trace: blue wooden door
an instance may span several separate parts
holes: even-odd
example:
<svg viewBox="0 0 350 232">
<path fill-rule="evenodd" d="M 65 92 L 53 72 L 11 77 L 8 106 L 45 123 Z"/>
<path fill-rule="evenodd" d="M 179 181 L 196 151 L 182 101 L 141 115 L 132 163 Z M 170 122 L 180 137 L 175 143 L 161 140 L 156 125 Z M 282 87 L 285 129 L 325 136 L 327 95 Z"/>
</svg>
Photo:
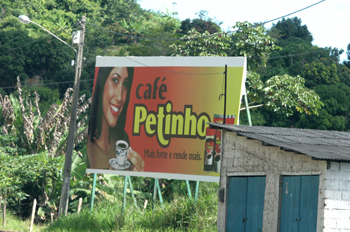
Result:
<svg viewBox="0 0 350 232">
<path fill-rule="evenodd" d="M 282 188 L 282 202 L 281 211 L 280 232 L 311 232 L 316 231 L 317 221 L 318 196 L 319 180 L 319 176 L 313 176 L 284 176 Z"/>
<path fill-rule="evenodd" d="M 309 232 L 316 231 L 317 225 L 317 217 L 318 203 L 319 181 L 319 176 L 303 176 L 301 179 L 301 189 L 300 212 L 300 217 L 299 232 Z"/>
<path fill-rule="evenodd" d="M 265 187 L 266 181 L 266 177 L 262 176 L 257 177 L 230 177 L 229 181 L 227 199 L 227 231 L 231 232 L 245 232 L 243 231 L 252 232 L 258 232 L 262 231 L 263 210 L 264 204 Z"/>
</svg>

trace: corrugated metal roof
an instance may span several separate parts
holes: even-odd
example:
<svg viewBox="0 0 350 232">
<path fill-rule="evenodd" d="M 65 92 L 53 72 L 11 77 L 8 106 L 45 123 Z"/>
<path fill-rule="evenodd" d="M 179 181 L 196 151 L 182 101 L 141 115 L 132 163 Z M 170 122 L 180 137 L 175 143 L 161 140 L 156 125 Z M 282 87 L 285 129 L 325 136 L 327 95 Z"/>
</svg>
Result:
<svg viewBox="0 0 350 232">
<path fill-rule="evenodd" d="M 254 126 L 234 125 L 210 123 L 211 127 L 235 132 L 239 135 L 247 137 L 247 138 L 259 140 L 270 145 L 279 147 L 282 149 L 288 150 L 308 155 L 316 159 L 342 161 L 350 161 L 350 133 L 346 132 L 331 131 L 304 129 L 290 128 L 268 127 Z"/>
</svg>

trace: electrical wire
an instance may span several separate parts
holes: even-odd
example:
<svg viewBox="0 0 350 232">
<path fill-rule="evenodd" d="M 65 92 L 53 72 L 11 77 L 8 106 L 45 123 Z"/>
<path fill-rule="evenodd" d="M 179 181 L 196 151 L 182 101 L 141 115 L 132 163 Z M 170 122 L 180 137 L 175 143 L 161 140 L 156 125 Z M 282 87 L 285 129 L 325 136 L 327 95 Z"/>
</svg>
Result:
<svg viewBox="0 0 350 232">
<path fill-rule="evenodd" d="M 187 73 L 171 71 L 163 69 L 158 68 L 151 66 L 149 66 L 145 64 L 135 60 L 129 57 L 124 57 L 136 63 L 140 64 L 145 67 L 151 68 L 157 70 L 165 72 L 178 74 L 187 75 L 212 75 L 221 74 L 224 72 L 210 73 L 201 74 Z M 93 35 L 91 33 L 87 33 L 90 34 L 92 36 L 102 44 L 107 47 L 109 47 L 109 46 L 101 41 Z"/>
<path fill-rule="evenodd" d="M 21 46 L 14 48 L 4 52 L 0 53 L 0 55 L 6 54 L 7 53 L 21 48 L 29 45 L 32 44 L 39 42 L 45 39 L 51 35 L 48 35 L 44 37 L 35 41 L 31 42 Z"/>
<path fill-rule="evenodd" d="M 267 58 L 270 60 L 271 59 L 275 59 L 289 57 L 303 55 L 312 53 L 327 52 L 327 50 L 323 49 L 320 50 L 308 52 L 299 53 L 291 54 L 284 55 L 271 57 Z"/>
<path fill-rule="evenodd" d="M 303 55 L 312 53 L 325 52 L 328 50 L 319 50 L 315 51 L 308 52 L 289 54 L 280 56 L 270 57 L 267 59 L 275 59 L 289 57 Z M 34 87 L 39 86 L 56 85 L 61 84 L 74 83 L 74 81 L 66 81 L 64 82 L 54 82 L 36 85 L 37 86 L 27 85 L 22 85 L 22 87 Z M 149 66 L 140 62 L 133 60 L 129 57 L 125 57 L 132 61 L 140 64 L 146 67 L 153 68 L 161 71 L 175 73 L 181 74 L 192 75 L 189 73 L 174 72 L 167 70 L 165 70 Z M 220 74 L 224 74 L 224 72 L 217 72 L 219 73 L 200 74 L 191 74 L 194 75 L 207 75 Z M 7 86 L 5 87 L 0 87 L 0 88 L 4 89 L 9 89 L 18 87 L 16 86 Z M 95 61 L 95 59 L 92 59 L 87 62 L 84 62 L 84 66 L 85 66 L 90 63 Z M 93 81 L 95 79 L 84 79 L 82 80 L 79 81 L 81 82 Z"/>
<path fill-rule="evenodd" d="M 238 30 L 234 30 L 232 31 L 219 33 L 206 36 L 195 37 L 189 38 L 183 38 L 175 39 L 177 38 L 172 39 L 156 38 L 152 38 L 136 36 L 120 33 L 111 31 L 98 26 L 88 22 L 85 22 L 88 24 L 105 31 L 116 34 L 133 38 L 144 39 L 153 40 L 174 41 L 183 41 L 197 39 L 203 38 L 207 38 L 217 36 L 217 34 L 229 34 L 237 31 Z M 257 24 L 250 28 L 252 28 L 266 24 L 271 22 L 291 15 L 302 11 L 324 2 L 326 0 L 322 0 L 306 7 L 290 13 L 279 17 L 274 19 L 269 20 L 263 23 Z M 0 53 L 0 55 L 10 52 L 29 45 L 34 43 L 39 42 L 49 36 L 49 35 L 42 38 L 40 39 L 26 44 L 12 49 L 4 52 Z M 57 33 L 71 27 L 68 27 L 56 32 Z"/>
<path fill-rule="evenodd" d="M 291 15 L 302 11 L 312 7 L 321 3 L 327 0 L 322 0 L 320 1 L 315 3 L 299 10 L 293 12 L 283 16 L 269 20 L 262 23 L 261 23 L 262 25 L 275 21 L 279 19 L 284 18 Z"/>
<path fill-rule="evenodd" d="M 2 55 L 9 52 L 19 49 L 32 44 L 39 42 L 51 36 L 52 35 L 48 35 L 44 37 L 34 41 L 20 46 L 9 50 L 4 52 L 0 53 L 0 55 Z M 72 27 L 67 27 L 65 28 L 64 28 L 54 33 L 55 34 Z"/>
<path fill-rule="evenodd" d="M 85 22 L 88 24 L 100 29 L 116 34 L 129 37 L 141 39 L 157 40 L 170 41 L 183 41 L 216 36 L 217 34 L 207 36 L 199 37 L 195 37 L 184 39 L 183 38 L 177 39 L 152 38 L 136 36 L 129 35 L 111 31 L 95 25 L 88 22 Z M 290 13 L 277 18 L 272 19 L 256 25 L 252 26 L 252 28 L 266 24 L 291 15 L 302 11 L 324 2 L 325 0 L 320 1 L 306 7 Z M 37 40 L 18 47 L 12 49 L 1 53 L 0 54 L 1 55 L 18 49 L 43 40 L 51 35 L 46 36 Z M 157 69 L 161 71 L 164 71 L 173 73 L 191 75 L 204 75 L 223 74 L 223 72 L 217 73 L 199 74 L 195 74 L 176 72 L 151 67 L 152 68 Z M 307 52 L 305 53 L 290 54 L 284 56 L 270 57 L 267 59 L 274 59 L 293 56 L 312 53 L 314 52 Z M 67 81 L 65 82 L 54 82 L 45 84 L 37 85 L 38 86 L 43 86 L 59 84 L 72 83 L 75 81 Z M 125 57 L 148 68 L 149 66 L 140 62 L 134 60 L 129 57 Z M 4 89 L 16 88 L 16 86 L 5 86 L 0 88 Z M 89 33 L 91 35 L 102 44 L 110 47 L 101 41 L 96 37 Z M 233 31 L 225 32 L 218 34 L 229 34 L 234 32 L 238 30 Z M 70 28 L 70 26 L 56 32 L 57 33 Z M 89 79 L 85 80 L 81 80 L 82 82 L 87 81 L 91 81 L 94 79 Z M 29 86 L 22 86 L 25 87 L 31 87 Z M 316 52 L 322 52 L 321 51 Z"/>
<path fill-rule="evenodd" d="M 21 85 L 21 87 L 39 87 L 52 85 L 65 84 L 70 83 L 74 83 L 74 81 L 66 81 L 62 82 L 53 82 L 41 84 L 33 85 Z M 5 87 L 0 87 L 0 88 L 4 89 L 8 89 L 17 88 L 17 86 L 7 86 Z M 95 79 L 84 79 L 82 80 L 79 81 L 81 82 L 93 81 Z"/>
<path fill-rule="evenodd" d="M 197 74 L 195 73 L 187 73 L 172 71 L 162 69 L 146 65 L 147 64 L 142 63 L 132 59 L 133 58 L 128 57 L 124 57 L 136 63 L 143 65 L 145 67 L 151 68 L 157 70 L 165 72 L 178 74 L 187 75 L 194 75 L 198 76 L 203 75 L 210 75 L 223 74 L 224 72 L 208 73 Z"/>
<path fill-rule="evenodd" d="M 103 42 L 95 36 L 92 34 L 88 32 L 90 31 L 86 30 L 85 29 L 86 34 L 91 35 L 93 38 L 106 47 L 110 47 L 110 45 L 108 45 Z"/>
<path fill-rule="evenodd" d="M 237 31 L 239 29 L 226 32 L 218 32 L 207 36 L 203 36 L 186 38 L 175 38 L 171 39 L 159 38 L 143 37 L 139 36 L 134 36 L 129 34 L 125 34 L 117 32 L 112 31 L 93 24 L 88 22 L 85 22 L 88 24 L 102 30 L 115 34 L 132 38 L 139 39 L 152 40 L 171 41 L 182 41 L 193 40 L 203 38 L 208 38 L 216 36 L 219 34 L 230 34 Z M 294 14 L 300 12 L 317 5 L 327 0 L 322 0 L 313 4 L 298 10 L 282 16 L 266 21 L 262 23 L 257 24 L 250 27 L 248 28 L 253 28 L 272 22 L 277 20 Z"/>
</svg>

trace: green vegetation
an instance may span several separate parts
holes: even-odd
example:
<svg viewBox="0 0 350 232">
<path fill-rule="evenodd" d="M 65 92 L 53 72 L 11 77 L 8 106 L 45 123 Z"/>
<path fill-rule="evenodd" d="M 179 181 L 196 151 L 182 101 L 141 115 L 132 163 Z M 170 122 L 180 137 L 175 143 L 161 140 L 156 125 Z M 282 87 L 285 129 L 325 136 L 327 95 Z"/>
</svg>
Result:
<svg viewBox="0 0 350 232">
<path fill-rule="evenodd" d="M 162 207 L 159 202 L 154 203 L 150 201 L 145 210 L 143 207 L 144 201 L 137 197 L 139 202 L 137 209 L 134 205 L 132 199 L 128 196 L 126 209 L 122 212 L 122 196 L 114 197 L 108 200 L 107 198 L 97 198 L 93 211 L 90 211 L 88 204 L 83 205 L 83 209 L 80 213 L 72 212 L 66 217 L 59 218 L 49 224 L 38 224 L 33 231 L 67 232 L 90 231 L 179 231 L 217 231 L 216 225 L 217 203 L 217 192 L 218 184 L 214 183 L 200 183 L 199 196 L 196 202 L 192 199 L 188 198 L 185 191 L 180 195 L 176 194 L 172 196 L 173 200 L 169 199 L 165 199 L 165 203 Z M 7 221 L 7 229 L 23 231 L 29 231 L 30 222 L 20 220 L 12 215 L 10 215 Z M 116 189 L 123 190 L 116 186 Z M 124 178 L 119 178 L 120 181 Z"/>
<path fill-rule="evenodd" d="M 10 213 L 9 215 L 9 212 L 6 216 L 6 227 L 4 228 L 2 228 L 3 223 L 3 219 L 1 216 L 0 221 L 0 229 L 8 231 L 12 231 L 29 232 L 30 230 L 30 219 L 24 220 Z M 32 232 L 37 232 L 41 231 L 45 228 L 45 224 L 33 224 L 33 227 Z"/>
<path fill-rule="evenodd" d="M 173 201 L 167 201 L 162 208 L 158 202 L 153 210 L 151 202 L 146 209 L 134 207 L 132 200 L 128 199 L 126 210 L 121 214 L 122 201 L 122 197 L 109 201 L 104 200 L 99 202 L 91 213 L 88 209 L 83 210 L 80 214 L 72 214 L 56 221 L 48 226 L 44 231 L 175 231 L 216 231 L 217 198 L 216 194 L 217 188 L 217 184 L 205 183 L 201 183 L 201 187 L 200 196 L 196 202 L 186 196 L 176 196 Z M 206 192 L 207 189 L 211 192 Z"/>
<path fill-rule="evenodd" d="M 128 199 L 127 208 L 121 217 L 123 178 L 118 176 L 100 175 L 96 187 L 96 205 L 92 213 L 88 210 L 91 200 L 92 176 L 85 174 L 85 154 L 87 119 L 94 74 L 96 56 L 246 56 L 248 61 L 247 90 L 250 103 L 259 107 L 251 110 L 253 125 L 308 128 L 313 129 L 350 131 L 350 43 L 347 50 L 348 60 L 340 64 L 339 57 L 344 51 L 329 47 L 322 48 L 312 44 L 312 34 L 299 18 L 288 18 L 280 20 L 269 29 L 256 22 L 237 22 L 232 28 L 233 33 L 227 33 L 221 30 L 220 23 L 208 17 L 205 11 L 198 12 L 198 18 L 179 21 L 174 13 L 145 11 L 135 0 L 16 0 L 3 0 L 0 4 L 0 75 L 1 81 L 0 98 L 0 185 L 1 203 L 7 202 L 7 230 L 28 231 L 31 208 L 34 199 L 38 200 L 35 223 L 34 231 L 216 231 L 217 197 L 217 184 L 201 183 L 198 202 L 188 199 L 185 181 L 160 179 L 164 208 L 152 201 L 154 180 L 149 178 L 131 177 L 139 209 L 134 207 L 132 199 Z M 69 216 L 57 219 L 57 211 L 62 183 L 61 171 L 68 130 L 74 72 L 71 61 L 75 59 L 75 53 L 67 46 L 49 35 L 34 24 L 21 24 L 16 17 L 22 14 L 26 15 L 64 40 L 71 44 L 71 34 L 77 27 L 78 20 L 84 15 L 87 19 L 83 70 L 81 80 L 75 147 L 69 206 Z M 78 200 L 83 198 L 83 211 L 77 215 Z M 247 124 L 245 111 L 241 111 L 240 124 Z M 143 210 L 144 201 L 148 201 L 148 207 Z"/>
</svg>

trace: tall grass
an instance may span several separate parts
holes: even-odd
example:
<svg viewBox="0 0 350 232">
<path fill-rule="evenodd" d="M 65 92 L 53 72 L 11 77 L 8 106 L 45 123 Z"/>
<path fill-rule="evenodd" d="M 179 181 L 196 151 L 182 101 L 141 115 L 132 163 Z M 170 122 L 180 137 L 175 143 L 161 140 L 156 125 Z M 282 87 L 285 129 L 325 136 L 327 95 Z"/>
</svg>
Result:
<svg viewBox="0 0 350 232">
<path fill-rule="evenodd" d="M 24 221 L 16 216 L 13 215 L 9 212 L 7 212 L 6 217 L 6 226 L 7 227 L 3 228 L 3 217 L 2 212 L 1 210 L 0 227 L 0 232 L 1 230 L 6 231 L 12 231 L 29 232 L 30 230 L 30 219 Z M 33 224 L 33 228 L 32 232 L 38 232 L 45 228 L 45 225 L 40 224 L 40 225 Z"/>
<path fill-rule="evenodd" d="M 123 231 L 121 232 L 138 231 L 150 232 L 157 231 L 217 231 L 216 223 L 217 213 L 217 184 L 209 183 L 201 183 L 199 198 L 195 201 L 186 196 L 175 195 L 172 200 L 164 202 L 163 207 L 158 203 L 153 205 L 152 203 L 144 210 L 140 205 L 137 209 L 133 203 L 132 199 L 128 199 L 126 208 L 122 213 L 122 199 L 116 199 L 113 201 L 105 199 L 96 203 L 92 212 L 86 208 L 79 214 L 70 214 L 69 216 L 60 218 L 46 227 L 43 231 L 52 232 L 76 232 L 84 231 L 88 232 L 99 231 Z"/>
</svg>

